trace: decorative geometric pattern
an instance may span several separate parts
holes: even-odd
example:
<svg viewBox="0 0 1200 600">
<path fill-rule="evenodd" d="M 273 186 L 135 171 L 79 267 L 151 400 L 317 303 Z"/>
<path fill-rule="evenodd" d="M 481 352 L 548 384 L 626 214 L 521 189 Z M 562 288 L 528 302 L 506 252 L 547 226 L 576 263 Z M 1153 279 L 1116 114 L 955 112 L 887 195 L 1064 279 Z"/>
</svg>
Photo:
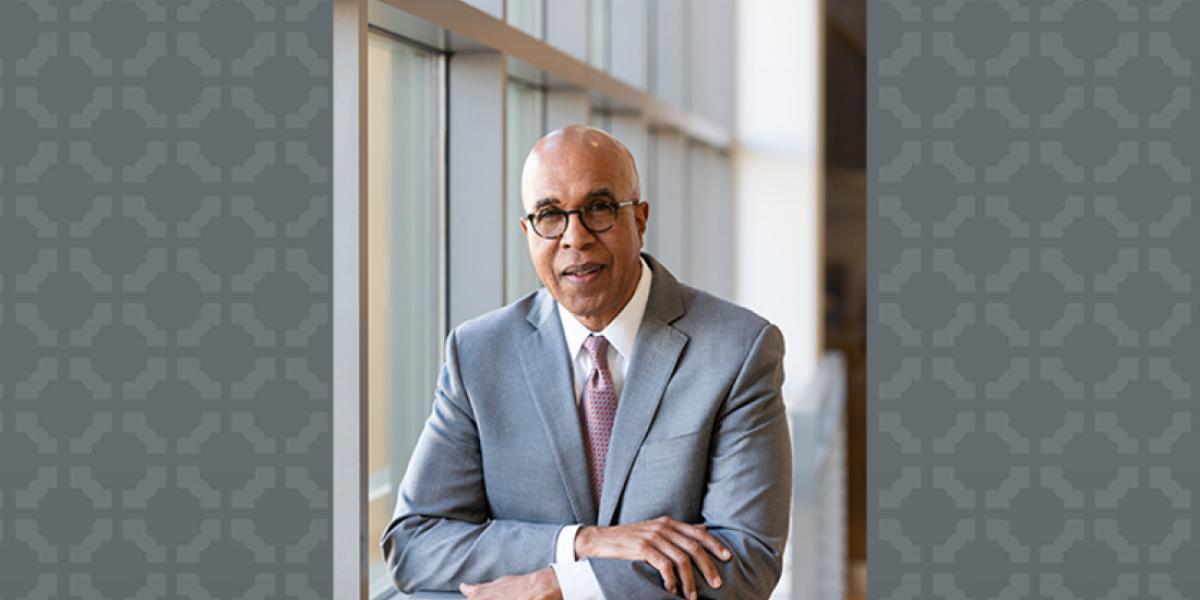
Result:
<svg viewBox="0 0 1200 600">
<path fill-rule="evenodd" d="M 607 363 L 608 342 L 604 336 L 590 335 L 583 342 L 593 368 L 582 392 L 585 426 L 585 445 L 589 460 L 594 497 L 598 506 L 604 482 L 604 475 L 610 439 L 617 406 L 617 397 L 614 384 Z"/>
<path fill-rule="evenodd" d="M 1194 298 L 1200 284 L 1200 233 L 1194 207 L 1200 155 L 1200 118 L 1193 106 L 1200 60 L 1200 3 L 1173 0 L 935 1 L 888 0 L 870 3 L 869 275 L 869 587 L 872 598 L 1042 598 L 1063 599 L 1200 598 L 1200 524 L 1196 518 L 1200 447 L 1194 410 L 1200 345 Z"/>
<path fill-rule="evenodd" d="M 327 0 L 213 2 L 7 0 L 0 3 L 0 598 L 327 598 L 331 596 L 330 286 L 331 6 Z"/>
</svg>

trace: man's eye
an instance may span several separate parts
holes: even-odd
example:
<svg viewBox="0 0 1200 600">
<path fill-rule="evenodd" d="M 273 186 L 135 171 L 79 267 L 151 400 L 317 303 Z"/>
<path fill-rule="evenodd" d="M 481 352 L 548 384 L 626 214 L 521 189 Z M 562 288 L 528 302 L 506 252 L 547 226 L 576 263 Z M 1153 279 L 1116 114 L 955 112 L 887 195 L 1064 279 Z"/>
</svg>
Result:
<svg viewBox="0 0 1200 600">
<path fill-rule="evenodd" d="M 592 204 L 587 207 L 587 211 L 594 214 L 598 213 L 602 213 L 607 211 L 611 211 L 612 207 L 612 203 L 606 202 L 598 202 Z"/>
<path fill-rule="evenodd" d="M 561 216 L 561 211 L 550 210 L 540 212 L 536 215 L 536 219 L 540 221 L 542 220 L 551 219 Z"/>
</svg>

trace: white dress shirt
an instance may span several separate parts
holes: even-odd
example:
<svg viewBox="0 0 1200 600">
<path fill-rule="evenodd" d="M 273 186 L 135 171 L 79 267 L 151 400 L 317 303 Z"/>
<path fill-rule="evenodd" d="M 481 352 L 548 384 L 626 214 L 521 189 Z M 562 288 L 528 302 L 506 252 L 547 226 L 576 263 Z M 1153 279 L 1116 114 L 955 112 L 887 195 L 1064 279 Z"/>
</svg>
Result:
<svg viewBox="0 0 1200 600">
<path fill-rule="evenodd" d="M 557 307 L 568 350 L 572 359 L 573 377 L 576 402 L 580 404 L 583 387 L 592 370 L 592 360 L 584 348 L 584 342 L 589 335 L 602 335 L 608 342 L 607 361 L 616 395 L 619 399 L 639 328 L 647 305 L 652 275 L 647 263 L 642 258 L 639 280 L 633 296 L 613 321 L 600 332 L 591 332 L 559 303 Z M 588 562 L 576 560 L 574 549 L 575 538 L 580 524 L 565 526 L 558 534 L 556 545 L 556 561 L 553 566 L 564 600 L 605 600 L 597 579 Z"/>
</svg>

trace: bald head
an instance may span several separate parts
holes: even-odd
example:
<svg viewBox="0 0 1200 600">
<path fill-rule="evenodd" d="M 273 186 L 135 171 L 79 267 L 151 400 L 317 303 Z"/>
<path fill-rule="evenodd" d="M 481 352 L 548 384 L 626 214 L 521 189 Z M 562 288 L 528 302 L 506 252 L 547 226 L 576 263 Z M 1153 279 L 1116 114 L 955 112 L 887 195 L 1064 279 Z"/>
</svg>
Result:
<svg viewBox="0 0 1200 600">
<path fill-rule="evenodd" d="M 632 296 L 640 278 L 642 266 L 640 255 L 650 208 L 640 200 L 638 175 L 634 159 L 626 147 L 604 131 L 583 125 L 571 125 L 552 132 L 537 142 L 526 160 L 522 175 L 522 198 L 525 211 L 530 217 L 519 221 L 528 243 L 531 259 L 541 281 L 559 304 L 590 330 L 599 332 L 612 321 Z M 543 218 L 557 219 L 562 228 L 555 228 L 552 237 L 546 238 L 539 233 L 535 222 Z M 593 228 L 587 220 L 601 223 Z"/>
<path fill-rule="evenodd" d="M 576 124 L 563 127 L 548 133 L 537 142 L 527 157 L 522 172 L 522 200 L 527 212 L 532 212 L 537 202 L 542 199 L 533 194 L 539 179 L 551 176 L 561 176 L 567 173 L 577 174 L 594 170 L 608 174 L 617 188 L 610 191 L 616 197 L 622 199 L 640 198 L 640 180 L 634 158 L 626 146 L 605 131 L 585 125 Z"/>
</svg>

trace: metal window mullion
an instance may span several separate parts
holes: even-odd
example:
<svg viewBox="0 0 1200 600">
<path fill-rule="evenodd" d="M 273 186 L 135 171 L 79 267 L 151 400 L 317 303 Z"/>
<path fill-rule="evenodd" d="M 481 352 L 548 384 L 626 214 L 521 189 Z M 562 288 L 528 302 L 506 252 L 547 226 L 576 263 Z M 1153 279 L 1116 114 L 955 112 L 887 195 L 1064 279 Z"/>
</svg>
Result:
<svg viewBox="0 0 1200 600">
<path fill-rule="evenodd" d="M 332 232 L 333 272 L 332 342 L 333 346 L 332 401 L 332 595 L 339 598 L 361 598 L 367 593 L 365 572 L 369 561 L 362 540 L 368 528 L 367 483 L 367 410 L 365 361 L 366 293 L 365 285 L 366 255 L 364 251 L 365 193 L 367 182 L 366 149 L 366 71 L 367 12 L 365 0 L 333 0 L 332 72 L 333 166 Z"/>
</svg>

